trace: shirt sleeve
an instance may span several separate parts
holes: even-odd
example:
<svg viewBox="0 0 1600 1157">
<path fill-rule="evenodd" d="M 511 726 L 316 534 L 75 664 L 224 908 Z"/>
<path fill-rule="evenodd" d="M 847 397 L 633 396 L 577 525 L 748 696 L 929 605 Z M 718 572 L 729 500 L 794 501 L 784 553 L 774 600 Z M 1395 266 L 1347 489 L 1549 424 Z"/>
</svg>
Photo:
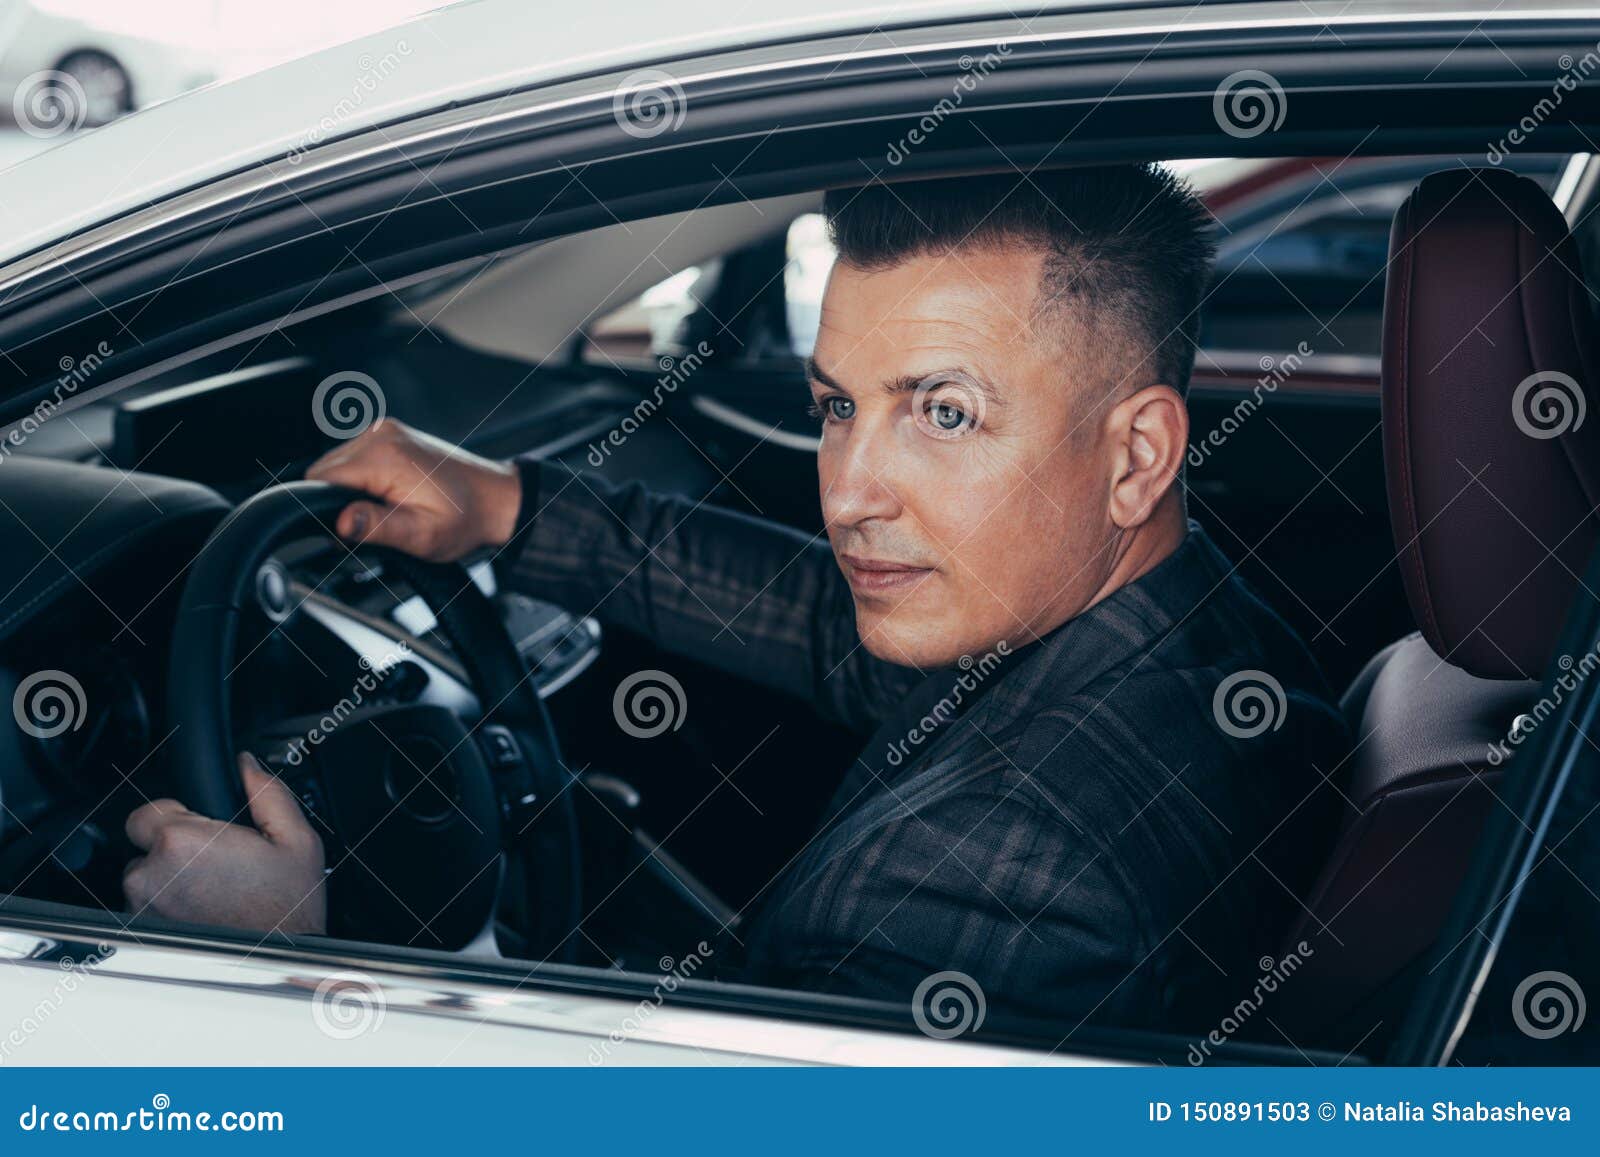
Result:
<svg viewBox="0 0 1600 1157">
<path fill-rule="evenodd" d="M 525 458 L 518 461 L 524 491 L 517 530 L 494 564 L 498 580 L 507 587 L 642 635 L 666 651 L 694 658 L 737 676 L 810 701 L 824 716 L 866 732 L 923 677 L 923 672 L 877 659 L 864 647 L 855 626 L 853 599 L 825 538 L 682 497 L 652 493 L 636 482 L 619 487 L 564 465 Z"/>
</svg>

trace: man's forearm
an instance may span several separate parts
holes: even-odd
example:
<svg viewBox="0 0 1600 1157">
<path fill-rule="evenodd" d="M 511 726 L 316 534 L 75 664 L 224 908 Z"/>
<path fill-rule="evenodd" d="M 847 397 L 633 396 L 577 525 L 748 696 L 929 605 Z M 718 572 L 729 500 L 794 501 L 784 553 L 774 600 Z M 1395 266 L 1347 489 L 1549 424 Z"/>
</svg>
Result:
<svg viewBox="0 0 1600 1157">
<path fill-rule="evenodd" d="M 917 671 L 878 660 L 863 648 L 855 628 L 852 598 L 825 541 L 777 524 L 676 496 L 653 494 L 636 483 L 615 489 L 591 474 L 523 460 L 523 506 L 517 536 L 495 564 L 501 580 L 509 586 L 648 637 L 664 649 L 703 661 L 736 675 L 812 701 L 825 715 L 866 730 L 921 677 Z"/>
</svg>

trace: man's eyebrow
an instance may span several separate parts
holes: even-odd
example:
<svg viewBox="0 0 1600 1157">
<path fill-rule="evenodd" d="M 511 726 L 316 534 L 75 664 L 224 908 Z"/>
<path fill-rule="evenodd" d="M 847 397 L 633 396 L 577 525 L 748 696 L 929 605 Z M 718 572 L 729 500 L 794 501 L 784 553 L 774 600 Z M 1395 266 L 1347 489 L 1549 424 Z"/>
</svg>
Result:
<svg viewBox="0 0 1600 1157">
<path fill-rule="evenodd" d="M 807 356 L 804 365 L 805 372 L 809 381 L 815 381 L 832 389 L 843 390 L 844 388 L 839 382 L 819 366 L 814 356 Z"/>
<path fill-rule="evenodd" d="M 1000 405 L 1005 401 L 994 388 L 982 379 L 962 369 L 952 367 L 918 375 L 909 374 L 901 375 L 884 383 L 884 389 L 891 394 L 914 393 L 926 383 L 931 387 L 942 380 L 955 385 L 971 389 L 981 395 L 985 401 Z M 805 370 L 808 380 L 817 382 L 826 387 L 843 391 L 845 387 L 819 366 L 814 357 L 808 357 L 805 362 Z"/>
<path fill-rule="evenodd" d="M 885 388 L 891 393 L 915 393 L 924 387 L 932 389 L 943 383 L 948 383 L 958 389 L 968 390 L 980 395 L 985 402 L 1000 405 L 1004 405 L 1004 398 L 984 379 L 966 370 L 954 366 L 917 375 L 902 375 L 885 383 Z"/>
</svg>

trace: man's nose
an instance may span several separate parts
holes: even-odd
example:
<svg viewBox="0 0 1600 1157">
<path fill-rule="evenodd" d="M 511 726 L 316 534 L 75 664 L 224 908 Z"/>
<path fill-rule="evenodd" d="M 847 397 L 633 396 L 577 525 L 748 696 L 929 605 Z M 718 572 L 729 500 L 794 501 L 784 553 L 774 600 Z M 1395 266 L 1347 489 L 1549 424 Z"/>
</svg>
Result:
<svg viewBox="0 0 1600 1157">
<path fill-rule="evenodd" d="M 822 502 L 824 517 L 830 525 L 851 526 L 873 519 L 893 520 L 902 509 L 894 487 L 896 464 L 887 431 L 876 431 L 860 423 L 850 433 L 843 446 L 833 449 L 832 458 L 824 472 Z"/>
</svg>

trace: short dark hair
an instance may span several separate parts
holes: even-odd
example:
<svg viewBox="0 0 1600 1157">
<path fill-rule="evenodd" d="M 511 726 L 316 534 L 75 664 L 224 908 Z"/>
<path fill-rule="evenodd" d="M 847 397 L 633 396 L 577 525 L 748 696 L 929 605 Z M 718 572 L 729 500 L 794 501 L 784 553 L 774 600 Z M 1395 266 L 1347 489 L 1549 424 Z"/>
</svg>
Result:
<svg viewBox="0 0 1600 1157">
<path fill-rule="evenodd" d="M 831 190 L 825 196 L 824 212 L 840 261 L 871 272 L 917 257 L 944 253 L 959 245 L 1022 245 L 1046 250 L 1034 315 L 1059 302 L 1078 306 L 1077 318 L 1094 332 L 1109 323 L 1148 352 L 1151 374 L 1140 382 L 1161 381 L 1184 393 L 1192 370 L 1199 328 L 1199 308 L 1210 277 L 1215 248 L 1208 212 L 1185 182 L 1167 169 L 1152 164 L 1078 168 L 929 180 Z"/>
</svg>

